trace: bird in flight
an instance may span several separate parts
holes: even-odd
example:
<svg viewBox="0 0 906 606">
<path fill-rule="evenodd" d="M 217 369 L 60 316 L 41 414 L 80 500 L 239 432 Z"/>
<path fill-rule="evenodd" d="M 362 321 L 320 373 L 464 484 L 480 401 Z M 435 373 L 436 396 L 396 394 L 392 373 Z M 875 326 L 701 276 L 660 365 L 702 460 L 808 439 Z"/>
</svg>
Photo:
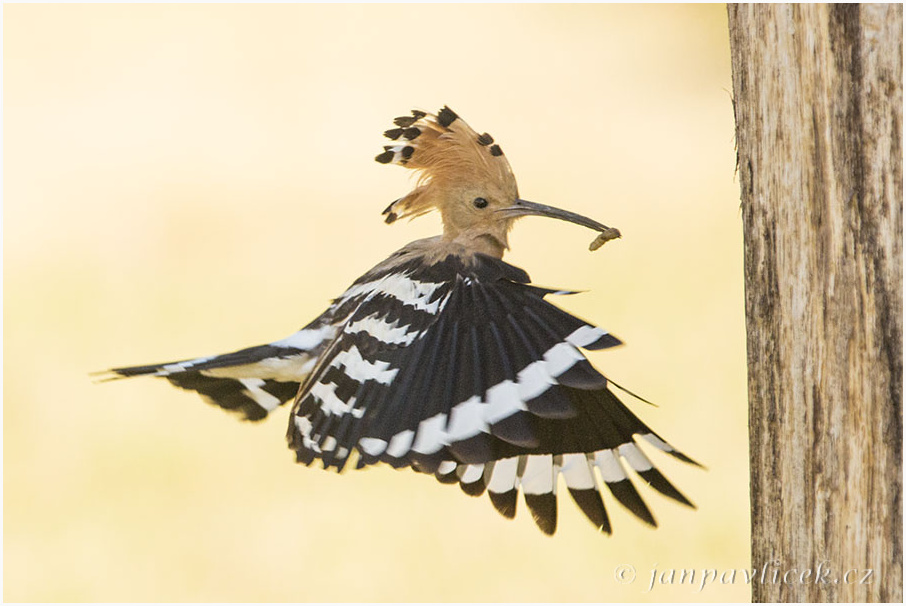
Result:
<svg viewBox="0 0 906 606">
<path fill-rule="evenodd" d="M 515 517 L 519 490 L 539 529 L 553 535 L 557 522 L 557 489 L 560 476 L 577 506 L 599 530 L 610 535 L 611 525 L 601 492 L 604 485 L 616 500 L 650 526 L 657 523 L 631 481 L 629 469 L 657 491 L 685 505 L 694 506 L 655 467 L 637 443 L 642 443 L 698 466 L 644 424 L 610 390 L 611 383 L 590 364 L 581 350 L 601 350 L 621 344 L 621 340 L 548 302 L 547 296 L 570 293 L 533 286 L 526 272 L 502 260 L 514 221 L 523 216 L 540 216 L 568 221 L 600 232 L 591 249 L 619 236 L 619 231 L 575 213 L 520 199 L 513 174 L 501 148 L 488 133 L 478 134 L 447 106 L 434 114 L 417 110 L 394 120 L 395 127 L 383 134 L 394 142 L 375 158 L 380 163 L 400 165 L 418 172 L 416 188 L 384 209 L 386 223 L 436 210 L 442 215 L 443 235 L 409 243 L 359 278 L 315 320 L 285 339 L 231 353 L 168 363 L 110 369 L 107 379 L 141 376 L 162 377 L 245 419 L 258 421 L 292 400 L 287 439 L 299 462 L 342 471 L 348 464 L 360 468 L 380 463 L 434 475 L 442 483 L 457 483 L 469 495 L 489 494 L 493 506 L 507 518 Z"/>
</svg>

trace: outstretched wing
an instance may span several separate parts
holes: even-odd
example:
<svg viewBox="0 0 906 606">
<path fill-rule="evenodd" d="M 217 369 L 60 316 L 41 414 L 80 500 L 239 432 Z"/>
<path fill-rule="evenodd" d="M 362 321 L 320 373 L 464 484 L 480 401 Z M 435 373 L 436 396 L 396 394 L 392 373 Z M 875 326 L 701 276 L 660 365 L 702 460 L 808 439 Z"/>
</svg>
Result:
<svg viewBox="0 0 906 606">
<path fill-rule="evenodd" d="M 335 335 L 331 322 L 333 307 L 315 321 L 287 338 L 269 344 L 252 347 L 226 354 L 158 364 L 117 368 L 106 371 L 104 379 L 109 380 L 140 376 L 164 377 L 177 387 L 196 392 L 209 402 L 226 410 L 237 413 L 247 420 L 260 420 L 284 403 L 293 399 L 301 383 L 311 370 L 324 347 Z"/>
<path fill-rule="evenodd" d="M 382 462 L 435 474 L 443 482 L 459 482 L 468 494 L 490 493 L 494 505 L 508 518 L 515 514 L 517 492 L 521 488 L 538 526 L 550 534 L 556 527 L 556 484 L 560 474 L 581 509 L 597 527 L 610 531 L 595 470 L 617 499 L 651 525 L 655 521 L 630 481 L 621 459 L 657 490 L 683 503 L 690 504 L 651 464 L 634 442 L 638 435 L 656 447 L 689 462 L 641 422 L 609 391 L 607 379 L 592 367 L 579 349 L 601 349 L 620 344 L 620 340 L 547 302 L 544 297 L 553 291 L 530 285 L 527 273 L 502 261 L 479 254 L 467 261 L 453 255 L 427 266 L 417 259 L 364 279 L 343 296 L 349 314 L 297 395 L 287 437 L 299 461 L 309 465 L 318 458 L 327 467 L 343 468 L 355 450 L 359 466 Z"/>
</svg>

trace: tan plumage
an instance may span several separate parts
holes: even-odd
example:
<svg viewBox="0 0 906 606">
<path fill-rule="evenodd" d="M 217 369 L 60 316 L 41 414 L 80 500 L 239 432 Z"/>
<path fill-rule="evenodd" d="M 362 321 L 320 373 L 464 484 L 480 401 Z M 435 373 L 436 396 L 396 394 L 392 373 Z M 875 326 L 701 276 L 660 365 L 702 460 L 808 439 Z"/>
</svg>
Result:
<svg viewBox="0 0 906 606">
<path fill-rule="evenodd" d="M 442 211 L 455 199 L 452 193 L 467 186 L 485 187 L 496 190 L 500 196 L 512 200 L 518 197 L 516 182 L 510 167 L 499 146 L 493 144 L 493 138 L 486 133 L 480 135 L 448 108 L 444 107 L 437 115 L 414 110 L 412 117 L 397 118 L 394 123 L 408 125 L 386 131 L 384 136 L 401 141 L 398 145 L 384 147 L 386 151 L 375 159 L 381 162 L 393 162 L 418 172 L 418 187 L 386 209 L 387 221 L 392 223 L 396 218 L 417 216 L 435 208 Z"/>
<path fill-rule="evenodd" d="M 418 171 L 417 187 L 410 193 L 392 203 L 384 212 L 388 224 L 402 217 L 414 218 L 435 209 L 441 213 L 444 229 L 439 245 L 455 243 L 474 251 L 500 258 L 508 247 L 508 233 L 515 219 L 526 214 L 541 214 L 577 222 L 597 230 L 615 230 L 571 213 L 519 200 L 516 180 L 502 150 L 488 133 L 479 134 L 446 105 L 436 115 L 413 109 L 412 115 L 395 118 L 396 127 L 383 134 L 399 143 L 386 146 L 384 151 L 375 158 L 378 162 L 396 164 Z"/>
</svg>

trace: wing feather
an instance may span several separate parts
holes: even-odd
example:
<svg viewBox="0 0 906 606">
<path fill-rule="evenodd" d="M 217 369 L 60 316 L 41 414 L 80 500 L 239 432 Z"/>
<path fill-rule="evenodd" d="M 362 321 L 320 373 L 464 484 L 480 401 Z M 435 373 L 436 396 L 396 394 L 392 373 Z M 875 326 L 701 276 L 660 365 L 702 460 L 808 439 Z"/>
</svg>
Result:
<svg viewBox="0 0 906 606">
<path fill-rule="evenodd" d="M 257 421 L 266 418 L 269 413 L 293 398 L 326 344 L 332 337 L 333 327 L 329 324 L 334 310 L 330 309 L 312 323 L 287 338 L 269 344 L 251 347 L 225 354 L 157 364 L 115 368 L 105 372 L 104 380 L 110 380 L 141 376 L 159 377 L 182 389 L 196 392 L 209 403 L 239 415 L 245 420 Z"/>
<path fill-rule="evenodd" d="M 478 257 L 470 263 L 452 255 L 430 266 L 420 266 L 416 260 L 361 279 L 339 300 L 346 323 L 295 400 L 289 437 L 298 459 L 308 464 L 317 459 L 340 470 L 355 451 L 358 468 L 380 462 L 434 474 L 442 483 L 455 483 L 473 497 L 487 492 L 495 508 L 507 518 L 515 515 L 520 490 L 538 528 L 550 535 L 557 529 L 557 479 L 562 475 L 573 500 L 597 529 L 609 534 L 611 528 L 601 491 L 606 484 L 613 498 L 646 523 L 655 525 L 654 517 L 629 478 L 627 467 L 657 491 L 679 502 L 692 505 L 651 463 L 635 443 L 635 435 L 677 458 L 688 460 L 632 414 L 609 389 L 607 379 L 590 365 L 581 350 L 605 348 L 620 344 L 620 340 L 549 303 L 545 297 L 555 292 L 530 285 L 524 272 L 495 259 Z"/>
</svg>

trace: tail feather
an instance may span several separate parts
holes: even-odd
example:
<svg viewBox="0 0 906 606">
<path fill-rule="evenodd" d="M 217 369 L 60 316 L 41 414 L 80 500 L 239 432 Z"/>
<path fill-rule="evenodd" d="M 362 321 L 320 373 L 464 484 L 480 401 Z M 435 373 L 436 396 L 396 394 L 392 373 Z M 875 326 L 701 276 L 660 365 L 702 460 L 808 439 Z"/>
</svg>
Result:
<svg viewBox="0 0 906 606">
<path fill-rule="evenodd" d="M 158 364 L 116 368 L 100 373 L 99 380 L 112 380 L 140 376 L 165 377 L 174 386 L 196 392 L 211 404 L 240 415 L 244 420 L 261 420 L 281 405 L 294 398 L 300 384 L 311 370 L 321 350 L 333 335 L 333 327 L 326 325 L 309 326 L 280 341 L 244 349 L 226 354 Z"/>
</svg>

